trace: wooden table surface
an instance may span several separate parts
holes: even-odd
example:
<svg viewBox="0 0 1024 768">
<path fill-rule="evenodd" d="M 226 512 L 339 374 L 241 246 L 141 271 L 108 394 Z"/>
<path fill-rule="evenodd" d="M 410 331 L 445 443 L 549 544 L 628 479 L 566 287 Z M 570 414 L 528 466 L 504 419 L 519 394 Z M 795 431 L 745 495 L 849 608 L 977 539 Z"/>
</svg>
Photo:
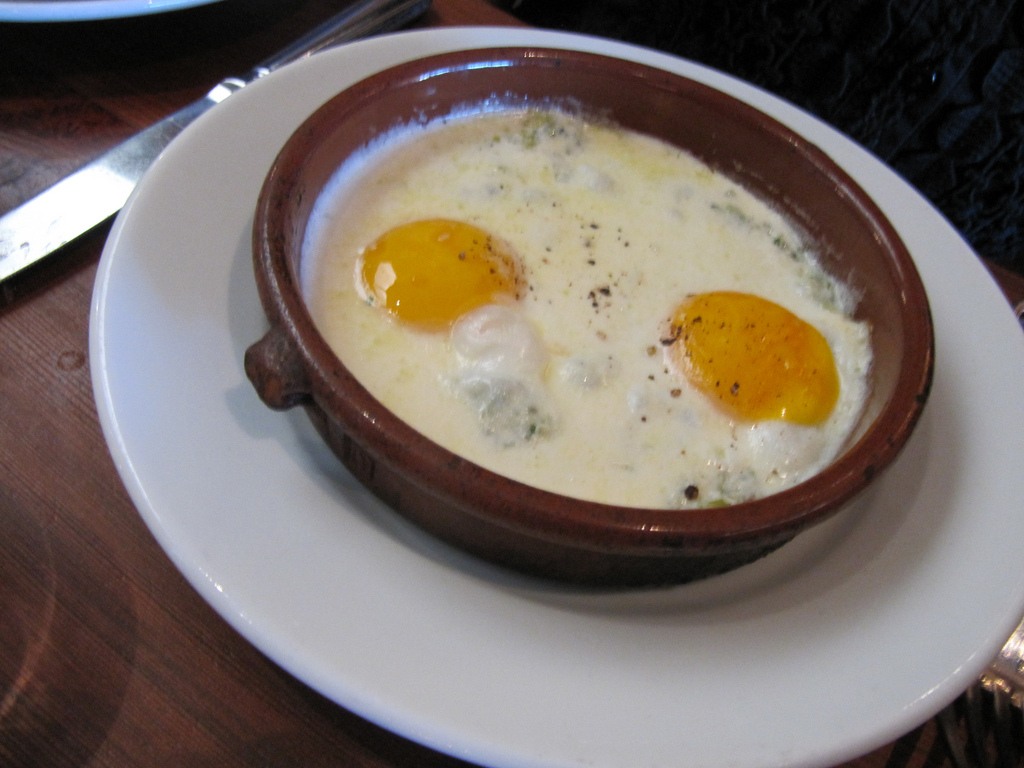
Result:
<svg viewBox="0 0 1024 768">
<path fill-rule="evenodd" d="M 68 248 L 58 258 L 4 287 L 0 312 L 0 766 L 192 767 L 449 766 L 464 764 L 392 734 L 339 707 L 285 673 L 226 624 L 185 581 L 148 532 L 119 480 L 101 433 L 91 387 L 87 341 L 90 300 L 98 260 L 109 226 L 105 224 Z M 208 6 L 132 19 L 51 24 L 0 23 L 0 213 L 9 210 L 116 142 L 198 97 L 223 77 L 242 72 L 344 4 L 327 0 L 225 0 Z M 949 763 L 933 722 L 850 764 L 859 766 L 944 765 Z M 438 0 L 421 25 L 512 24 L 517 22 L 481 0 Z M 998 270 L 996 275 L 1013 301 L 1024 298 L 1024 278 Z"/>
</svg>

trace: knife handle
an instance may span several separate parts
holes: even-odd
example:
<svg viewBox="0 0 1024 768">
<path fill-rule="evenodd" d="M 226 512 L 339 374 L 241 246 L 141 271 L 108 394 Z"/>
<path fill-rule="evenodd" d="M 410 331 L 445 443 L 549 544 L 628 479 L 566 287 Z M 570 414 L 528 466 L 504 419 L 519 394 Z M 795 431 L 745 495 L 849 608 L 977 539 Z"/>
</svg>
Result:
<svg viewBox="0 0 1024 768">
<path fill-rule="evenodd" d="M 294 42 L 261 63 L 244 78 L 244 82 L 248 83 L 280 67 L 334 45 L 370 36 L 379 32 L 398 28 L 418 17 L 430 6 L 431 0 L 360 0 L 327 20 Z"/>
</svg>

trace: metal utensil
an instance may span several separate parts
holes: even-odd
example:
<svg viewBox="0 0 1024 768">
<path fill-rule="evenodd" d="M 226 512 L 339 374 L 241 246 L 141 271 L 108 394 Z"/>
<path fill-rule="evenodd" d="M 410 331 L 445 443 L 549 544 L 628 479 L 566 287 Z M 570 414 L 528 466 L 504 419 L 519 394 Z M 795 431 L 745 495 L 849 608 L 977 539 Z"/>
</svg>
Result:
<svg viewBox="0 0 1024 768">
<path fill-rule="evenodd" d="M 427 10 L 431 0 L 363 0 L 348 7 L 256 67 L 244 76 L 227 78 L 216 85 L 207 95 L 128 139 L 0 218 L 0 285 L 14 275 L 29 267 L 116 214 L 123 206 L 144 173 L 164 148 L 192 121 L 242 87 L 289 63 L 336 45 L 398 28 L 412 21 Z"/>
</svg>

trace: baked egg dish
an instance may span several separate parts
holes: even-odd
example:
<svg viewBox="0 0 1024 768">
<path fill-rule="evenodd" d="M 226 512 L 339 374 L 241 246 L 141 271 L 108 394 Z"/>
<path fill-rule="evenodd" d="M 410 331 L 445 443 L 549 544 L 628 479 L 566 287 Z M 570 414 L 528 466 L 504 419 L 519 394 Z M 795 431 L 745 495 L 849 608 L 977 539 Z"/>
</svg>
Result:
<svg viewBox="0 0 1024 768">
<path fill-rule="evenodd" d="M 512 479 L 559 494 L 621 506 L 686 509 L 739 503 L 790 488 L 828 466 L 853 434 L 868 395 L 872 357 L 869 326 L 854 318 L 857 296 L 820 266 L 813 246 L 794 224 L 732 180 L 675 146 L 568 110 L 480 106 L 443 119 L 394 129 L 347 160 L 317 200 L 302 249 L 302 290 L 319 331 L 360 383 L 398 417 L 451 452 Z"/>
</svg>

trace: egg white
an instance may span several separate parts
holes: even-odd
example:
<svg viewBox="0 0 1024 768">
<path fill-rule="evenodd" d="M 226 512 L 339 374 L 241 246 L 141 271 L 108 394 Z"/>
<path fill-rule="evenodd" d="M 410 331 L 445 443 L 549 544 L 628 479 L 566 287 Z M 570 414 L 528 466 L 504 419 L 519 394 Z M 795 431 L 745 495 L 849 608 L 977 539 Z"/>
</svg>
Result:
<svg viewBox="0 0 1024 768">
<path fill-rule="evenodd" d="M 830 463 L 855 427 L 866 399 L 871 361 L 870 328 L 850 318 L 855 300 L 843 285 L 821 271 L 810 248 L 788 221 L 743 189 L 682 151 L 653 139 L 556 112 L 509 110 L 408 127 L 344 166 L 318 201 L 305 246 L 303 280 L 306 297 L 320 330 L 361 382 L 404 421 L 455 452 L 507 476 L 560 493 L 628 506 L 692 507 L 762 496 L 796 484 Z M 828 421 L 814 428 L 774 421 L 746 424 L 731 420 L 669 369 L 659 335 L 675 307 L 687 294 L 726 289 L 754 293 L 782 305 L 819 329 L 830 344 L 840 378 L 840 398 Z M 360 248 L 394 225 L 423 218 L 449 218 L 469 222 L 501 238 L 515 249 L 528 283 L 525 297 L 514 305 L 488 306 L 462 317 L 448 334 L 414 332 L 360 300 L 354 267 Z"/>
</svg>

